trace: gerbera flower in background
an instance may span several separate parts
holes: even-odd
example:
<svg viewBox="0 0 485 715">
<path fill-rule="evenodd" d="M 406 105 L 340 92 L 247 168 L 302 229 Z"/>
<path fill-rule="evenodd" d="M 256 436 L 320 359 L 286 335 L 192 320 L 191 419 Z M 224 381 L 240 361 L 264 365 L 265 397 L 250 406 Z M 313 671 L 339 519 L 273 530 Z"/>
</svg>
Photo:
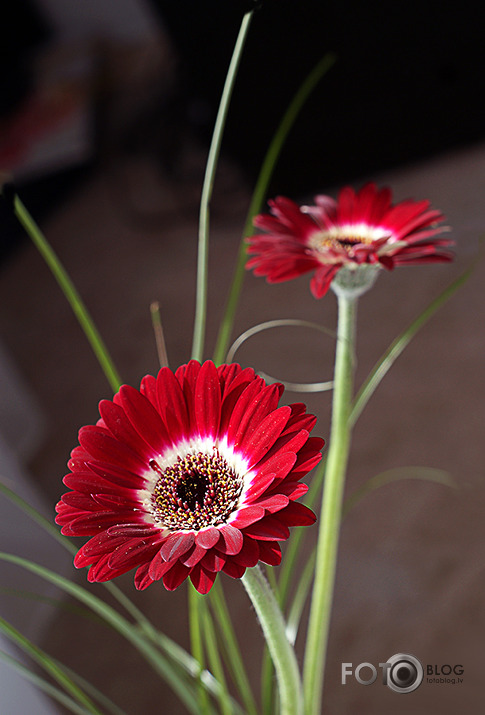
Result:
<svg viewBox="0 0 485 715">
<path fill-rule="evenodd" d="M 400 265 L 448 261 L 454 256 L 445 248 L 453 244 L 453 240 L 435 237 L 448 228 L 436 225 L 445 219 L 440 211 L 430 208 L 430 202 L 409 200 L 393 205 L 391 190 L 387 188 L 379 189 L 371 182 L 357 192 L 349 186 L 341 190 L 337 201 L 326 195 L 316 196 L 314 206 L 299 206 L 288 198 L 279 197 L 269 202 L 272 215 L 262 214 L 255 217 L 254 225 L 266 232 L 248 238 L 250 258 L 246 265 L 258 276 L 265 276 L 270 284 L 285 281 L 315 270 L 311 282 L 311 290 L 316 299 L 324 296 L 339 270 L 344 267 L 354 269 L 365 264 L 390 269 Z"/>
<path fill-rule="evenodd" d="M 135 586 L 141 590 L 160 578 L 168 590 L 175 589 L 189 576 L 198 592 L 207 594 L 220 570 L 237 579 L 259 561 L 277 565 L 282 557 L 278 542 L 288 538 L 290 525 L 310 525 L 316 520 L 312 511 L 297 501 L 308 489 L 299 480 L 319 462 L 323 440 L 308 436 L 317 419 L 301 404 L 277 407 L 283 388 L 280 384 L 268 385 L 250 369 L 234 364 L 217 367 L 209 360 L 202 365 L 193 360 L 174 372 L 162 367 L 157 377 L 144 376 L 140 390 L 124 385 L 111 401 L 103 400 L 99 406 L 101 418 L 96 425 L 83 427 L 79 433 L 80 445 L 73 450 L 64 482 L 71 490 L 57 504 L 57 522 L 65 535 L 93 537 L 76 553 L 75 566 L 89 566 L 88 581 L 107 581 L 136 567 Z"/>
</svg>

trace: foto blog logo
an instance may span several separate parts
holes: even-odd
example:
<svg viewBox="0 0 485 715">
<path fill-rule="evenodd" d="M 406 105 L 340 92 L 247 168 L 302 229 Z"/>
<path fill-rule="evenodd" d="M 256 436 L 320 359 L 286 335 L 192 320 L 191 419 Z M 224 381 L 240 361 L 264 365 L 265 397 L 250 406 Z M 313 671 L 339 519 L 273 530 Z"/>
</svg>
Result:
<svg viewBox="0 0 485 715">
<path fill-rule="evenodd" d="M 395 692 L 404 694 L 409 693 L 417 689 L 423 681 L 424 671 L 422 664 L 415 656 L 407 654 L 398 653 L 393 656 L 383 663 L 379 663 L 379 667 L 382 672 L 382 683 L 386 685 Z M 376 666 L 368 662 L 362 662 L 354 669 L 352 663 L 342 663 L 342 685 L 347 684 L 347 678 L 353 676 L 358 683 L 362 685 L 371 685 L 377 680 L 378 672 Z"/>
</svg>

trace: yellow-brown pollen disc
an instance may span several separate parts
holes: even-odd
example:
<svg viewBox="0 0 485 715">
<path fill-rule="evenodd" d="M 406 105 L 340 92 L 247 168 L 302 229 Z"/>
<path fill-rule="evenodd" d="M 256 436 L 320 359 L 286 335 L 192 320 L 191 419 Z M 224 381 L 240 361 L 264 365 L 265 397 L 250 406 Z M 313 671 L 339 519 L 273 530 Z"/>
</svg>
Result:
<svg viewBox="0 0 485 715">
<path fill-rule="evenodd" d="M 179 456 L 174 464 L 163 470 L 155 460 L 150 460 L 150 466 L 159 476 L 152 495 L 152 506 L 157 519 L 166 527 L 172 530 L 198 530 L 213 525 L 225 523 L 228 517 L 236 507 L 243 488 L 242 479 L 220 454 L 216 448 L 212 453 L 201 452 Z"/>
<path fill-rule="evenodd" d="M 349 253 L 353 246 L 360 244 L 368 245 L 373 243 L 374 239 L 360 235 L 350 235 L 347 233 L 339 237 L 337 235 L 322 231 L 314 234 L 309 238 L 309 243 L 310 247 L 318 251 L 328 248 L 338 249 L 342 248 Z"/>
</svg>

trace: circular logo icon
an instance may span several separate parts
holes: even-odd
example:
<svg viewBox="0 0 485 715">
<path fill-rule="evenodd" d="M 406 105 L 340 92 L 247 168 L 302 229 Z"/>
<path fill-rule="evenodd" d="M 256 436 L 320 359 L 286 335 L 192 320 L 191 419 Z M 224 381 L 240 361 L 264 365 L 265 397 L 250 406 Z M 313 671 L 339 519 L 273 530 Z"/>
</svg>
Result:
<svg viewBox="0 0 485 715">
<path fill-rule="evenodd" d="M 423 666 L 417 658 L 411 655 L 399 653 L 388 659 L 387 682 L 388 687 L 399 693 L 408 693 L 417 689 L 423 680 L 424 674 Z"/>
</svg>

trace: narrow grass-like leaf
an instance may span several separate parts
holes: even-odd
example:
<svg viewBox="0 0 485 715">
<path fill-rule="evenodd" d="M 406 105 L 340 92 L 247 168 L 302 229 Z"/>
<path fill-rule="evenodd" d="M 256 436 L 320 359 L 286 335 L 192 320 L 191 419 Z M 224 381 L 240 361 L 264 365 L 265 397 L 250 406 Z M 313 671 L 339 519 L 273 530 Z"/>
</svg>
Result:
<svg viewBox="0 0 485 715">
<path fill-rule="evenodd" d="M 358 392 L 353 402 L 349 419 L 350 427 L 354 425 L 371 397 L 386 374 L 417 332 L 434 314 L 468 279 L 475 268 L 475 264 L 465 271 L 442 292 L 413 322 L 406 330 L 394 340 L 376 364 Z"/>
<path fill-rule="evenodd" d="M 213 621 L 207 608 L 205 608 L 202 617 L 202 629 L 204 637 L 204 643 L 209 665 L 215 677 L 221 686 L 218 698 L 219 706 L 221 715 L 233 715 L 233 709 L 229 692 L 228 692 L 225 674 L 219 652 Z"/>
<path fill-rule="evenodd" d="M 6 553 L 0 552 L 0 559 L 15 564 L 41 577 L 85 604 L 100 616 L 139 651 L 158 674 L 162 676 L 189 710 L 196 715 L 200 715 L 197 699 L 195 695 L 194 683 L 160 652 L 139 632 L 138 628 L 134 626 L 110 606 L 82 587 L 46 568 L 23 558 Z"/>
<path fill-rule="evenodd" d="M 56 659 L 55 662 L 62 666 L 71 679 L 79 685 L 89 696 L 103 707 L 105 712 L 111 715 L 126 715 L 125 711 L 123 710 L 91 683 L 78 674 L 76 673 L 66 666 L 61 664 Z"/>
<path fill-rule="evenodd" d="M 419 466 L 412 466 L 408 467 L 400 467 L 387 470 L 371 478 L 349 496 L 344 503 L 343 508 L 343 517 L 359 502 L 368 494 L 385 485 L 403 480 L 411 479 L 431 482 L 444 485 L 456 489 L 457 485 L 452 476 L 444 470 L 434 468 Z"/>
<path fill-rule="evenodd" d="M 55 609 L 61 611 L 90 620 L 92 622 L 102 623 L 101 619 L 86 608 L 69 603 L 66 603 L 64 599 L 50 597 L 36 592 L 12 588 L 0 587 L 0 593 L 13 598 L 29 600 L 50 605 Z"/>
<path fill-rule="evenodd" d="M 34 673 L 26 666 L 19 661 L 3 651 L 0 650 L 0 659 L 9 665 L 27 680 L 34 684 L 37 688 L 45 693 L 75 715 L 89 715 L 91 711 L 80 705 L 74 700 L 68 696 L 61 690 L 42 677 Z M 125 715 L 121 710 L 118 715 Z"/>
<path fill-rule="evenodd" d="M 304 104 L 322 78 L 335 62 L 335 56 L 331 53 L 327 53 L 315 66 L 304 81 L 292 99 L 272 139 L 262 164 L 252 196 L 244 228 L 239 250 L 233 279 L 224 314 L 221 323 L 214 355 L 214 362 L 221 363 L 228 349 L 234 319 L 244 279 L 247 254 L 245 238 L 253 233 L 253 218 L 261 211 L 272 175 L 283 146 Z"/>
<path fill-rule="evenodd" d="M 121 590 L 115 584 L 108 582 L 101 584 L 136 621 L 140 632 L 164 652 L 168 658 L 178 664 L 191 678 L 200 679 L 208 690 L 214 695 L 218 693 L 218 684 L 208 671 L 201 670 L 197 661 L 177 643 L 155 628 L 145 616 Z M 18 495 L 0 480 L 0 491 L 19 508 L 28 515 L 72 554 L 77 553 L 77 547 L 67 538 L 60 533 L 59 529 L 43 516 L 40 512 Z"/>
<path fill-rule="evenodd" d="M 24 636 L 13 626 L 0 616 L 0 631 L 10 640 L 14 643 L 26 653 L 39 665 L 69 694 L 79 703 L 84 706 L 86 711 L 95 715 L 102 715 L 102 713 L 85 693 L 80 689 L 57 663 L 41 649 Z"/>
<path fill-rule="evenodd" d="M 210 603 L 213 614 L 219 626 L 223 646 L 226 657 L 226 664 L 243 702 L 247 715 L 258 715 L 258 709 L 256 705 L 239 647 L 234 631 L 224 595 L 220 582 L 217 579 L 210 593 Z"/>
<path fill-rule="evenodd" d="M 0 479 L 0 493 L 2 493 L 11 501 L 65 548 L 71 554 L 76 554 L 78 549 L 73 542 L 61 534 L 59 528 L 44 517 L 45 516 L 4 483 Z M 152 640 L 156 640 L 156 631 L 148 620 L 144 615 L 120 589 L 114 583 L 103 583 L 106 589 L 125 609 L 138 623 L 145 634 L 152 638 Z"/>
<path fill-rule="evenodd" d="M 118 390 L 121 384 L 121 380 L 107 349 L 84 303 L 59 259 L 19 197 L 15 194 L 14 203 L 14 210 L 17 218 L 46 262 L 70 305 L 104 372 L 113 392 Z"/>
<path fill-rule="evenodd" d="M 243 50 L 249 29 L 252 16 L 252 10 L 244 14 L 228 70 L 217 114 L 207 161 L 200 202 L 196 300 L 196 305 L 192 351 L 192 358 L 201 361 L 203 357 L 206 319 L 208 274 L 209 238 L 209 209 L 223 134 L 230 102 Z"/>
<path fill-rule="evenodd" d="M 204 655 L 202 629 L 202 624 L 203 614 L 207 606 L 200 595 L 189 582 L 188 600 L 189 612 L 189 625 L 192 655 L 199 664 L 200 669 L 204 669 Z M 202 682 L 199 681 L 197 685 L 198 701 L 200 715 L 210 715 L 210 710 L 211 706 L 205 689 Z"/>
</svg>

